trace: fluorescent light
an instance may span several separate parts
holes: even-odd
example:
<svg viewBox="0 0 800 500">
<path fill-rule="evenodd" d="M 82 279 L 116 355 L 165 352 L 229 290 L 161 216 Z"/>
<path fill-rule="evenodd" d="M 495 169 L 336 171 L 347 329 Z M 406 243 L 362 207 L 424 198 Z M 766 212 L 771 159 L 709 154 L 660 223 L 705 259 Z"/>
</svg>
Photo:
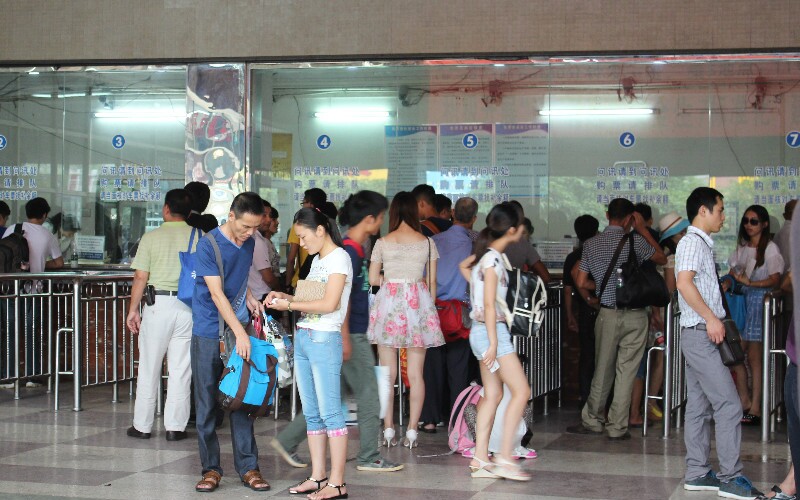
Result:
<svg viewBox="0 0 800 500">
<path fill-rule="evenodd" d="M 356 109 L 333 109 L 331 110 L 318 111 L 313 113 L 314 118 L 332 121 L 354 121 L 385 120 L 391 117 L 391 112 L 384 110 Z"/>
<path fill-rule="evenodd" d="M 126 110 L 122 109 L 120 110 L 110 110 L 98 111 L 94 113 L 94 118 L 113 119 L 140 120 L 146 121 L 161 120 L 172 120 L 185 119 L 186 115 L 186 111 L 177 111 L 166 109 L 148 109 Z"/>
<path fill-rule="evenodd" d="M 32 96 L 30 97 L 39 98 L 51 98 L 53 97 L 52 94 L 46 93 L 35 93 L 30 95 Z"/>
<path fill-rule="evenodd" d="M 85 97 L 87 95 L 86 92 L 75 92 L 73 93 L 61 93 L 57 94 L 57 97 L 60 98 L 81 97 Z"/>
<path fill-rule="evenodd" d="M 545 116 L 626 116 L 647 115 L 656 114 L 658 109 L 648 108 L 622 108 L 618 109 L 562 109 L 540 110 L 538 115 Z"/>
</svg>

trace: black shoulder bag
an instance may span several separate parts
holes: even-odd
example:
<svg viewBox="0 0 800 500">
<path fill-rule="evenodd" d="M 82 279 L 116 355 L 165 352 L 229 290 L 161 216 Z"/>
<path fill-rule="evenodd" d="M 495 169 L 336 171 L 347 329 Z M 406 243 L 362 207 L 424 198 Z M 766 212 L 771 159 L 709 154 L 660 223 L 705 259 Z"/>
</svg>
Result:
<svg viewBox="0 0 800 500">
<path fill-rule="evenodd" d="M 654 266 L 641 266 L 634 250 L 634 234 L 632 233 L 625 237 L 629 238 L 629 255 L 627 261 L 621 265 L 623 285 L 616 290 L 616 302 L 619 308 L 641 309 L 650 306 L 666 307 L 671 299 L 664 279 Z"/>
</svg>

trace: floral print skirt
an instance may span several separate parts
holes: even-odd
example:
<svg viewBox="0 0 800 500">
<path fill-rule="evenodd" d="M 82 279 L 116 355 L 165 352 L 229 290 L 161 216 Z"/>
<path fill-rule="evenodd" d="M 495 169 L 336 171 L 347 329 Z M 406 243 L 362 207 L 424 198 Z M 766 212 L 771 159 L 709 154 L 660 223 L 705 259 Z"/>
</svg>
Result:
<svg viewBox="0 0 800 500">
<path fill-rule="evenodd" d="M 380 288 L 370 309 L 370 319 L 367 334 L 371 343 L 398 348 L 418 347 L 425 348 L 439 346 L 445 344 L 434 302 L 425 281 L 390 280 Z"/>
</svg>

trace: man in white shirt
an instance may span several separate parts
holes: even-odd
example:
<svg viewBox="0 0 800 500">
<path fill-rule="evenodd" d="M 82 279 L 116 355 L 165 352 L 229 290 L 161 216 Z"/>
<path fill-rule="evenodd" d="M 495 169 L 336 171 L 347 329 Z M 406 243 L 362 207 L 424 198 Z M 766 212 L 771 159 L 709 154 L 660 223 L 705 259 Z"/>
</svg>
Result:
<svg viewBox="0 0 800 500">
<path fill-rule="evenodd" d="M 687 395 L 684 438 L 686 449 L 686 466 L 684 489 L 691 491 L 714 491 L 723 497 L 745 500 L 757 497 L 761 494 L 742 473 L 743 466 L 740 456 L 741 434 L 741 405 L 729 368 L 723 365 L 718 346 L 725 338 L 725 328 L 721 320 L 725 315 L 713 253 L 714 242 L 709 236 L 720 231 L 725 220 L 723 195 L 711 187 L 701 187 L 694 190 L 687 200 L 687 215 L 692 224 L 677 247 L 675 268 L 680 309 L 681 351 L 684 356 Z M 716 446 L 720 470 L 718 475 L 713 470 L 709 459 L 713 417 Z"/>
<path fill-rule="evenodd" d="M 24 237 L 28 241 L 30 273 L 40 273 L 47 269 L 59 269 L 63 267 L 64 263 L 60 248 L 59 242 L 51 232 L 43 226 L 50 211 L 50 206 L 44 198 L 37 197 L 26 203 L 25 208 L 27 220 L 23 225 Z M 14 230 L 14 225 L 10 225 L 6 230 L 3 237 L 9 236 Z"/>
<path fill-rule="evenodd" d="M 29 272 L 34 273 L 41 273 L 46 269 L 51 270 L 63 268 L 64 262 L 58 241 L 51 231 L 43 227 L 51 209 L 45 198 L 37 197 L 27 202 L 25 206 L 27 221 L 21 224 L 29 249 Z M 42 317 L 42 309 L 32 297 L 22 297 L 22 307 L 25 329 L 24 336 L 26 348 L 24 376 L 42 375 L 41 357 L 37 354 L 43 352 L 45 335 L 41 332 L 34 332 L 34 317 Z M 24 294 L 42 292 L 42 281 L 32 281 L 24 287 Z M 10 352 L 14 352 L 16 345 L 14 341 L 13 332 L 9 332 L 8 347 Z M 3 237 L 7 237 L 14 232 L 15 225 L 10 225 L 6 230 Z M 26 385 L 30 387 L 37 387 L 42 384 L 29 379 Z M 13 325 L 13 311 L 9 311 L 10 320 Z M 15 374 L 9 366 L 9 375 Z M 43 325 L 42 321 L 37 321 L 37 325 Z"/>
</svg>

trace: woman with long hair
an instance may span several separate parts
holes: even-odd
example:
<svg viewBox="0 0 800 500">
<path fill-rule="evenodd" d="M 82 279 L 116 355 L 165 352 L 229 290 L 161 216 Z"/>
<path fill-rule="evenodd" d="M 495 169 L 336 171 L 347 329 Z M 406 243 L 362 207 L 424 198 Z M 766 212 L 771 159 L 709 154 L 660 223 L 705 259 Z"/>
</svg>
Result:
<svg viewBox="0 0 800 500">
<path fill-rule="evenodd" d="M 735 368 L 737 389 L 744 409 L 742 423 L 748 425 L 759 425 L 761 416 L 763 332 L 763 300 L 766 293 L 779 285 L 780 277 L 784 269 L 784 262 L 779 249 L 770 239 L 768 210 L 760 205 L 751 205 L 745 211 L 739 227 L 737 246 L 730 258 L 731 274 L 737 282 L 743 285 L 746 307 L 746 324 L 742 336 L 742 343 L 752 376 L 752 393 L 748 395 L 747 374 L 744 364 Z"/>
<path fill-rule="evenodd" d="M 507 202 L 494 206 L 486 218 L 486 226 L 480 233 L 475 245 L 475 254 L 464 260 L 459 267 L 465 278 L 469 281 L 473 323 L 469 338 L 471 348 L 479 363 L 484 392 L 484 399 L 477 412 L 475 454 L 470 466 L 472 478 L 492 478 L 501 477 L 524 482 L 532 477 L 513 461 L 515 430 L 522 417 L 530 395 L 530 387 L 514 348 L 506 321 L 507 308 L 498 307 L 498 301 L 504 303 L 508 288 L 507 260 L 502 253 L 508 245 L 519 240 L 523 234 L 523 216 L 518 208 Z M 494 463 L 489 462 L 488 449 L 490 435 L 498 406 L 503 396 L 503 383 L 511 390 L 511 399 L 503 416 L 504 429 L 501 452 L 495 456 Z"/>
<path fill-rule="evenodd" d="M 342 246 L 342 240 L 335 222 L 315 208 L 302 208 L 294 216 L 294 229 L 299 239 L 299 245 L 311 254 L 316 254 L 306 280 L 324 284 L 324 293 L 321 299 L 298 301 L 292 295 L 271 291 L 264 301 L 265 306 L 280 310 L 297 311 L 301 313 L 295 336 L 295 369 L 307 430 L 312 466 L 311 476 L 289 489 L 290 494 L 307 494 L 310 500 L 347 497 L 344 475 L 347 443 L 347 430 L 341 404 L 341 371 L 343 359 L 343 345 L 341 329 L 346 316 L 353 277 L 353 271 L 350 258 Z M 331 465 L 330 478 L 326 473 L 326 447 L 330 443 Z"/>
<path fill-rule="evenodd" d="M 391 381 L 397 376 L 397 349 L 405 348 L 407 353 L 407 371 L 410 388 L 410 411 L 404 446 L 411 448 L 417 445 L 417 428 L 425 396 L 423 371 L 426 349 L 444 344 L 434 300 L 436 296 L 436 262 L 439 256 L 435 243 L 421 234 L 416 198 L 410 192 L 399 192 L 392 200 L 389 211 L 389 233 L 377 241 L 372 251 L 369 273 L 369 281 L 372 286 L 381 285 L 381 269 L 383 269 L 383 283 L 370 310 L 368 337 L 373 344 L 377 344 L 380 364 L 389 367 Z M 393 423 L 393 394 L 390 393 L 384 421 L 384 442 L 388 447 L 396 444 Z"/>
</svg>

